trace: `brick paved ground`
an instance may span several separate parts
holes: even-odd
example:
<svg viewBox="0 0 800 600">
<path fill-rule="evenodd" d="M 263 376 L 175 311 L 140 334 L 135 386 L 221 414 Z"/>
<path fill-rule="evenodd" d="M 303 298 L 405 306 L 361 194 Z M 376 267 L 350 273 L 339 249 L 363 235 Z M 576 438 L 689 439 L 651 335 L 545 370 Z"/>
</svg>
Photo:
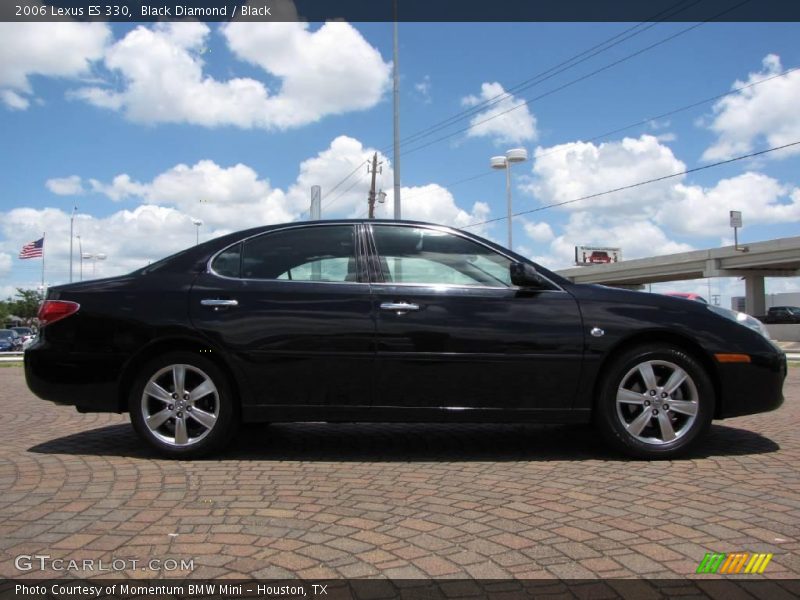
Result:
<svg viewBox="0 0 800 600">
<path fill-rule="evenodd" d="M 785 405 L 777 412 L 716 423 L 709 440 L 689 459 L 671 462 L 629 462 L 610 452 L 587 427 L 468 425 L 278 425 L 248 428 L 233 448 L 215 461 L 177 462 L 159 459 L 137 440 L 124 415 L 86 415 L 36 399 L 26 388 L 20 367 L 0 369 L 0 576 L 17 577 L 14 556 L 40 554 L 69 559 L 194 559 L 193 577 L 231 576 L 324 578 L 389 576 L 395 578 L 460 577 L 490 578 L 683 577 L 692 574 L 706 551 L 755 551 L 776 553 L 765 575 L 776 579 L 800 576 L 800 368 L 790 368 Z M 117 575 L 129 577 L 155 576 L 152 572 L 129 570 Z M 186 577 L 184 571 L 159 574 Z"/>
</svg>

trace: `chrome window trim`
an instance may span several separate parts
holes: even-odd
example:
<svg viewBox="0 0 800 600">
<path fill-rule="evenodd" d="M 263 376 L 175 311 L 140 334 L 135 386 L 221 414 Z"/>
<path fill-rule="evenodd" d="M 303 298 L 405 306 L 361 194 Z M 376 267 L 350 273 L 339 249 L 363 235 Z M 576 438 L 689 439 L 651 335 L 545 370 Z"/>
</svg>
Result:
<svg viewBox="0 0 800 600">
<path fill-rule="evenodd" d="M 354 257 L 357 261 L 361 258 L 359 252 L 359 223 L 350 223 L 333 222 L 329 223 L 317 223 L 309 224 L 303 223 L 291 224 L 280 228 L 262 232 L 237 240 L 213 254 L 208 260 L 206 266 L 206 272 L 221 279 L 233 281 L 262 282 L 291 283 L 330 284 L 363 285 L 369 285 L 369 281 L 365 282 L 355 281 L 323 281 L 279 279 L 275 278 L 259 278 L 231 277 L 220 274 L 212 268 L 213 261 L 221 254 L 227 250 L 239 244 L 243 245 L 248 241 L 255 238 L 270 234 L 293 229 L 317 227 L 348 226 L 353 230 L 354 238 Z"/>
</svg>

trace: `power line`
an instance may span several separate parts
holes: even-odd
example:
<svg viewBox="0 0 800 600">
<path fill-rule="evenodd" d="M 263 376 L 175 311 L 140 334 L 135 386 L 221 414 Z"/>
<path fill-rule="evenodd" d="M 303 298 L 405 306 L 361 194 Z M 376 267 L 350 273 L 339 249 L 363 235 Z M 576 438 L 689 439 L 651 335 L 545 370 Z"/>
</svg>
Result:
<svg viewBox="0 0 800 600">
<path fill-rule="evenodd" d="M 532 209 L 513 213 L 511 217 L 515 217 L 538 212 L 551 208 L 558 207 L 606 195 L 677 177 L 727 164 L 795 146 L 800 144 L 800 140 L 794 142 L 743 155 L 737 156 L 733 158 L 667 175 L 604 191 L 561 202 L 553 203 Z M 466 225 L 462 229 L 474 227 L 508 219 L 507 216 L 503 216 L 487 220 Z"/>
<path fill-rule="evenodd" d="M 349 179 L 363 166 L 369 161 L 365 160 L 360 163 L 349 173 L 341 180 L 329 190 L 324 191 L 324 196 L 320 200 L 320 202 L 325 199 L 333 192 L 337 189 L 345 182 Z M 310 209 L 307 209 L 300 214 L 301 219 L 306 215 L 310 215 Z M 339 196 L 331 202 L 323 208 L 326 208 L 336 200 Z"/>
<path fill-rule="evenodd" d="M 325 192 L 325 198 L 332 193 L 342 185 L 346 181 L 356 173 L 360 168 L 366 164 L 368 164 L 368 160 L 365 160 L 360 163 L 346 176 L 330 190 Z"/>
<path fill-rule="evenodd" d="M 695 24 L 632 53 L 626 56 L 539 95 L 524 101 L 518 105 L 447 134 L 415 147 L 404 151 L 405 155 L 413 153 L 472 129 L 530 104 L 535 101 L 546 97 L 563 90 L 597 75 L 685 34 L 751 1 L 743 0 L 743 1 L 705 21 Z"/>
<path fill-rule="evenodd" d="M 734 88 L 726 92 L 676 108 L 660 114 L 642 119 L 636 122 L 581 140 L 587 142 L 592 142 L 626 130 L 652 122 L 723 98 L 787 75 L 800 69 L 800 67 L 793 67 L 782 72 L 746 85 Z M 464 178 L 442 185 L 442 187 L 449 188 L 493 174 L 494 170 L 486 170 L 478 174 Z M 549 151 L 539 154 L 534 158 L 538 159 L 555 154 L 565 153 L 568 149 L 560 148 L 555 148 Z M 428 195 L 426 190 L 406 197 L 411 198 Z"/>
<path fill-rule="evenodd" d="M 645 24 L 640 23 L 621 32 L 604 41 L 589 48 L 517 84 L 502 92 L 450 117 L 421 130 L 401 140 L 401 143 L 410 143 L 431 135 L 437 131 L 444 129 L 457 122 L 465 119 L 510 97 L 515 93 L 539 84 L 584 62 L 654 27 L 668 18 L 702 1 L 696 0 L 690 4 L 664 16 L 659 21 L 658 17 L 688 1 L 683 0 L 647 20 L 654 21 L 646 25 L 639 31 L 634 31 Z M 385 146 L 381 151 L 388 151 L 392 146 Z"/>
<path fill-rule="evenodd" d="M 327 204 L 323 209 L 323 211 L 327 209 L 338 200 L 345 195 L 350 191 L 358 184 L 362 181 L 366 174 L 367 173 L 361 173 L 363 174 L 346 189 L 340 193 Z"/>
<path fill-rule="evenodd" d="M 734 88 L 729 91 L 677 108 L 661 114 L 643 119 L 637 122 L 614 130 L 608 131 L 586 139 L 585 142 L 590 142 L 642 125 L 706 104 L 730 95 L 733 95 L 747 89 L 784 76 L 792 72 L 797 71 L 800 67 L 794 67 L 772 76 L 740 87 Z M 552 150 L 535 157 L 539 158 L 560 152 L 562 150 Z"/>
</svg>

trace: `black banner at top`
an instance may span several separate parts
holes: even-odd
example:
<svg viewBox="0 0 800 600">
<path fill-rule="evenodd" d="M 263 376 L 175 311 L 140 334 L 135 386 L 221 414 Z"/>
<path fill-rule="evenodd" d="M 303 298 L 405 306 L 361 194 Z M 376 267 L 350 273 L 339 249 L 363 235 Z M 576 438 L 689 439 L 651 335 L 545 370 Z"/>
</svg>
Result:
<svg viewBox="0 0 800 600">
<path fill-rule="evenodd" d="M 0 21 L 15 22 L 58 21 L 62 20 L 136 22 L 201 20 L 222 22 L 234 20 L 271 22 L 288 21 L 322 22 L 339 19 L 354 22 L 544 22 L 627 22 L 651 21 L 696 22 L 710 21 L 727 22 L 787 22 L 800 21 L 800 1 L 796 0 L 222 0 L 54 0 L 47 2 L 36 0 L 4 0 L 0 5 Z"/>
</svg>

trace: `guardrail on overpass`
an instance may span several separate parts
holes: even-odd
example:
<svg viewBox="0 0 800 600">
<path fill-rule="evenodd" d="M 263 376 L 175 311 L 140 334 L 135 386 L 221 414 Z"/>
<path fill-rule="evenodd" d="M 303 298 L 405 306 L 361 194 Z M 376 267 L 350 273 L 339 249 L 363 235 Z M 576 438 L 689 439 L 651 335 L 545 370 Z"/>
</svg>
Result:
<svg viewBox="0 0 800 600">
<path fill-rule="evenodd" d="M 599 264 L 563 269 L 557 273 L 576 283 L 597 283 L 615 286 L 633 286 L 655 283 L 713 277 L 744 277 L 746 284 L 746 312 L 756 315 L 765 314 L 764 277 L 783 277 L 800 275 L 800 236 L 747 244 L 746 253 L 731 246 L 623 261 L 617 263 Z"/>
</svg>

